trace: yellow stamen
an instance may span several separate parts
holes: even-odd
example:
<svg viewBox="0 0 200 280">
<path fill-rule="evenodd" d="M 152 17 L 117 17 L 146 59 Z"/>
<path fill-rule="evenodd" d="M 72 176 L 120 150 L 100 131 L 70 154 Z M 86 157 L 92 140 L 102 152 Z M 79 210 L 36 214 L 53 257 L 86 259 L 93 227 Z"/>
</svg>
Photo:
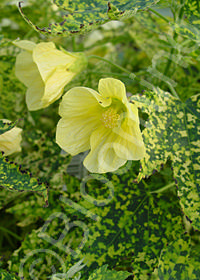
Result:
<svg viewBox="0 0 200 280">
<path fill-rule="evenodd" d="M 120 115 L 118 114 L 117 113 L 115 109 L 111 108 L 107 109 L 107 110 L 103 112 L 101 120 L 106 128 L 113 128 L 117 126 L 118 126 L 119 118 L 120 120 Z"/>
</svg>

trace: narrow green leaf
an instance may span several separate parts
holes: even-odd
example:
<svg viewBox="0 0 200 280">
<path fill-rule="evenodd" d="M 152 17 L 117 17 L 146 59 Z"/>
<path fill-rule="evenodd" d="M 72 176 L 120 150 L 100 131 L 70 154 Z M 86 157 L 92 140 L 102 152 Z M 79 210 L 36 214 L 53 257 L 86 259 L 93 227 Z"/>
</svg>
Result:
<svg viewBox="0 0 200 280">
<path fill-rule="evenodd" d="M 131 273 L 124 271 L 119 271 L 109 270 L 107 269 L 108 265 L 104 265 L 93 272 L 90 276 L 88 280 L 114 280 L 112 279 L 125 280 L 129 275 L 130 277 Z"/>
<path fill-rule="evenodd" d="M 200 155 L 199 157 L 200 145 L 200 94 L 191 97 L 184 103 L 169 94 L 157 88 L 154 92 L 146 92 L 146 95 L 142 97 L 137 95 L 132 97 L 132 101 L 138 104 L 140 108 L 150 116 L 146 124 L 146 128 L 143 132 L 144 140 L 146 148 L 146 154 L 145 158 L 141 160 L 141 170 L 138 176 L 138 181 L 145 177 L 150 176 L 154 170 L 159 170 L 162 164 L 166 163 L 167 159 L 171 159 L 175 181 L 178 187 L 178 194 L 184 212 L 193 223 L 193 227 L 200 229 Z"/>
</svg>

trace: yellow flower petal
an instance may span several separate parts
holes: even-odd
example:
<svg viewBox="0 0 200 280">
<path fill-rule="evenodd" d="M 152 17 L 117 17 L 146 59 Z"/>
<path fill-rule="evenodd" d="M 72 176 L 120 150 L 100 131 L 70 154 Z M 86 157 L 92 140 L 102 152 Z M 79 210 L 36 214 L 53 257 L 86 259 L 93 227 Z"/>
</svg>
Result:
<svg viewBox="0 0 200 280">
<path fill-rule="evenodd" d="M 105 79 L 100 79 L 99 83 L 98 88 L 99 93 L 105 98 L 115 98 L 121 100 L 125 105 L 128 101 L 126 95 L 126 91 L 125 86 L 121 81 L 113 78 L 103 78 Z"/>
<path fill-rule="evenodd" d="M 46 82 L 58 66 L 63 66 L 63 71 L 67 72 L 68 68 L 72 63 L 76 61 L 76 59 L 72 56 L 70 56 L 61 51 L 57 50 L 54 43 L 50 42 L 46 43 L 41 43 L 37 44 L 35 48 L 33 50 L 33 60 L 37 65 L 41 76 L 44 82 Z"/>
<path fill-rule="evenodd" d="M 113 145 L 114 145 L 114 149 L 117 155 L 121 158 L 128 160 L 139 160 L 143 158 L 145 153 L 145 149 L 141 133 L 139 126 L 139 124 L 134 121 L 130 119 L 126 118 L 122 124 L 120 128 L 114 128 L 112 132 L 116 135 Z"/>
<path fill-rule="evenodd" d="M 26 92 L 26 103 L 29 111 L 33 111 L 41 109 L 45 107 L 45 106 L 42 100 L 44 92 L 44 86 L 43 82 L 40 77 L 37 79 L 35 79 L 35 86 L 33 85 L 30 86 Z"/>
<path fill-rule="evenodd" d="M 3 151 L 5 156 L 9 155 L 16 152 L 20 152 L 21 150 L 20 141 L 21 143 L 22 138 L 21 134 L 22 130 L 21 128 L 15 127 L 10 130 L 0 135 L 0 151 Z M 11 121 L 5 120 L 3 121 L 8 122 L 10 122 Z"/>
<path fill-rule="evenodd" d="M 65 94 L 60 105 L 59 113 L 63 118 L 59 122 L 57 126 L 56 137 L 56 141 L 61 148 L 72 155 L 75 155 L 81 152 L 87 151 L 90 147 L 90 136 L 93 131 L 99 126 L 101 122 L 100 120 L 102 109 L 98 102 L 96 98 L 97 92 L 83 87 L 78 87 L 72 89 Z"/>
<path fill-rule="evenodd" d="M 58 123 L 57 127 L 56 136 L 56 143 L 64 150 L 72 155 L 75 155 L 81 152 L 83 152 L 89 149 L 90 147 L 90 141 L 89 141 L 91 133 L 96 127 L 95 123 L 93 121 L 89 120 L 86 118 L 66 119 L 62 118 Z"/>
<path fill-rule="evenodd" d="M 87 117 L 92 116 L 96 119 L 100 118 L 100 116 L 102 112 L 102 107 L 107 106 L 110 104 L 107 100 L 102 99 L 101 95 L 100 95 L 94 90 L 89 88 L 83 87 L 76 87 L 71 89 L 63 96 L 62 101 L 60 105 L 59 112 L 60 116 L 66 118 L 70 118 L 82 116 L 86 115 Z"/>
<path fill-rule="evenodd" d="M 83 163 L 86 168 L 91 172 L 95 173 L 99 173 L 112 172 L 116 170 L 125 164 L 127 160 L 119 158 L 115 153 L 113 145 L 115 136 L 111 131 L 106 129 L 102 126 L 101 126 L 93 132 L 91 136 L 90 141 L 91 150 L 87 156 L 86 157 Z"/>
<path fill-rule="evenodd" d="M 60 98 L 63 92 L 64 86 L 72 80 L 76 73 L 68 72 L 63 68 L 65 67 L 57 67 L 50 77 L 48 79 L 45 84 L 45 88 L 44 93 L 42 98 L 43 106 L 46 107 L 55 101 L 59 98 Z"/>
<path fill-rule="evenodd" d="M 27 40 L 22 40 L 18 41 L 14 41 L 13 44 L 18 47 L 24 50 L 32 52 L 34 48 L 36 45 L 35 43 Z"/>
<path fill-rule="evenodd" d="M 35 85 L 38 81 L 39 79 L 41 84 L 42 80 L 38 71 L 38 69 L 35 63 L 33 61 L 31 52 L 23 51 L 16 57 L 15 72 L 16 75 L 18 79 L 22 82 L 28 87 Z"/>
<path fill-rule="evenodd" d="M 32 58 L 32 54 L 26 51 L 24 51 L 18 55 L 16 59 L 15 72 L 16 75 L 19 80 L 25 84 L 28 88 L 27 92 L 26 93 L 26 102 L 29 110 L 32 111 L 37 110 L 43 108 L 43 104 L 42 99 L 44 92 L 44 83 L 41 78 L 38 71 L 36 64 L 33 62 Z"/>
</svg>

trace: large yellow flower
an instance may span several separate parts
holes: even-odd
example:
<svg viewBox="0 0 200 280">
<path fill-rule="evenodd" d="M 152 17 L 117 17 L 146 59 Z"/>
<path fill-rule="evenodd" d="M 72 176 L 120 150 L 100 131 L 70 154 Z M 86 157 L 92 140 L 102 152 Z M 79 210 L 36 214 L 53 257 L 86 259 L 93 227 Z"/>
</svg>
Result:
<svg viewBox="0 0 200 280">
<path fill-rule="evenodd" d="M 21 147 L 20 144 L 22 139 L 21 132 L 22 134 L 22 129 L 17 127 L 15 127 L 10 130 L 0 135 L 0 151 L 3 151 L 5 156 L 9 155 L 16 152 L 20 152 L 21 151 Z M 11 121 L 4 119 L 2 120 L 6 123 L 8 123 Z"/>
<path fill-rule="evenodd" d="M 80 72 L 85 67 L 87 63 L 85 55 L 82 53 L 70 53 L 63 50 L 57 50 L 53 42 L 35 44 L 31 41 L 23 40 L 21 41 L 15 41 L 14 44 L 24 50 L 16 57 L 15 73 L 19 80 L 24 83 L 27 88 L 26 97 L 26 102 L 29 110 L 32 111 L 47 107 L 56 100 L 59 99 L 62 94 L 64 86 L 72 80 L 76 74 Z"/>
<path fill-rule="evenodd" d="M 72 155 L 89 150 L 91 150 L 84 160 L 84 166 L 91 172 L 100 173 L 111 172 L 116 170 L 120 167 L 125 164 L 127 160 L 138 160 L 144 157 L 145 149 L 139 125 L 138 111 L 136 106 L 128 102 L 124 84 L 119 80 L 111 78 L 100 79 L 98 89 L 99 93 L 89 88 L 83 87 L 75 87 L 68 91 L 63 97 L 60 105 L 59 112 L 61 118 L 57 126 L 56 137 L 56 141 L 61 148 Z"/>
</svg>

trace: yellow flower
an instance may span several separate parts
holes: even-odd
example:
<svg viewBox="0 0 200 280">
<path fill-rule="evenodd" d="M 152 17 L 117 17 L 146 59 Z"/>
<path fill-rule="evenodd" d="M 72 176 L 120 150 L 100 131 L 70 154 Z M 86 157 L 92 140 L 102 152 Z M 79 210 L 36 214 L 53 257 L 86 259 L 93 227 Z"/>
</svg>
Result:
<svg viewBox="0 0 200 280">
<path fill-rule="evenodd" d="M 126 163 L 127 160 L 138 160 L 144 157 L 145 149 L 139 125 L 138 111 L 136 106 L 128 102 L 124 84 L 119 80 L 111 78 L 100 79 L 98 89 L 99 93 L 89 88 L 83 87 L 76 87 L 69 90 L 63 97 L 60 105 L 59 112 L 61 118 L 57 125 L 56 138 L 57 144 L 64 150 L 72 155 L 75 155 L 86 150 L 90 150 L 83 163 L 86 168 L 91 172 L 100 173 L 113 172 Z"/>
<path fill-rule="evenodd" d="M 0 135 L 0 151 L 3 151 L 5 156 L 9 155 L 16 152 L 20 152 L 21 150 L 20 141 L 21 143 L 22 138 L 21 134 L 22 130 L 21 128 L 15 127 L 10 130 Z M 7 120 L 3 119 L 3 120 L 5 123 L 9 123 L 11 121 Z"/>
<path fill-rule="evenodd" d="M 82 53 L 70 53 L 63 50 L 57 50 L 53 42 L 35 44 L 31 41 L 23 40 L 21 41 L 15 41 L 14 44 L 23 50 L 16 58 L 15 72 L 18 79 L 28 88 L 26 94 L 26 102 L 29 110 L 34 111 L 48 106 L 59 98 L 62 94 L 64 86 L 72 80 L 76 74 L 83 70 L 87 63 L 85 55 Z"/>
</svg>

